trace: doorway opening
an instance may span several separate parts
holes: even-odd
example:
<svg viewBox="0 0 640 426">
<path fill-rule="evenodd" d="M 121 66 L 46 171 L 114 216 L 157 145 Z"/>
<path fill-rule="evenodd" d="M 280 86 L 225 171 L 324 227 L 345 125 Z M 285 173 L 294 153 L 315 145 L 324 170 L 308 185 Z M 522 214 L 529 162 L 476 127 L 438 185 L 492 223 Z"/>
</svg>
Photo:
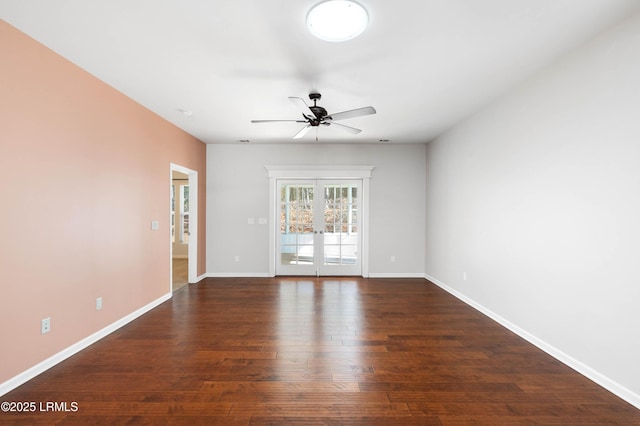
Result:
<svg viewBox="0 0 640 426">
<path fill-rule="evenodd" d="M 368 222 L 369 188 L 373 166 L 266 166 L 270 180 L 270 221 L 272 225 L 270 235 L 270 276 L 283 275 L 339 276 L 368 276 Z"/>
<path fill-rule="evenodd" d="M 276 275 L 307 275 L 326 276 L 361 275 L 361 238 L 359 219 L 361 208 L 361 180 L 278 180 L 279 201 L 279 235 L 277 243 Z"/>
<path fill-rule="evenodd" d="M 190 283 L 196 282 L 197 268 L 197 172 L 172 163 L 170 171 L 171 176 L 170 187 L 171 200 L 170 205 L 170 251 L 171 291 L 176 291 Z"/>
</svg>

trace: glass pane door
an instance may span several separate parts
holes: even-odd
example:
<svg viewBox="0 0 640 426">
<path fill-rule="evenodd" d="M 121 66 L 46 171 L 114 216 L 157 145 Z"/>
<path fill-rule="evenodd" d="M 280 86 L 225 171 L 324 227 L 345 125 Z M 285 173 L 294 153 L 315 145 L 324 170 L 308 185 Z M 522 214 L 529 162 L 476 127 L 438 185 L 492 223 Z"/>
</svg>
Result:
<svg viewBox="0 0 640 426">
<path fill-rule="evenodd" d="M 278 263 L 280 267 L 279 272 L 285 274 L 300 274 L 304 275 L 315 274 L 315 261 L 314 208 L 315 183 L 295 183 L 280 183 L 279 188 L 279 211 L 280 215 L 279 256 Z"/>
<path fill-rule="evenodd" d="M 277 275 L 361 275 L 359 252 L 361 242 L 358 225 L 360 210 L 360 181 L 278 181 L 279 226 L 276 269 Z"/>
<path fill-rule="evenodd" d="M 323 220 L 322 228 L 323 232 L 322 245 L 322 261 L 320 268 L 320 275 L 356 275 L 361 273 L 359 256 L 360 236 L 358 231 L 359 197 L 360 181 L 347 181 L 334 183 L 320 181 L 323 195 L 323 210 L 322 214 Z"/>
</svg>

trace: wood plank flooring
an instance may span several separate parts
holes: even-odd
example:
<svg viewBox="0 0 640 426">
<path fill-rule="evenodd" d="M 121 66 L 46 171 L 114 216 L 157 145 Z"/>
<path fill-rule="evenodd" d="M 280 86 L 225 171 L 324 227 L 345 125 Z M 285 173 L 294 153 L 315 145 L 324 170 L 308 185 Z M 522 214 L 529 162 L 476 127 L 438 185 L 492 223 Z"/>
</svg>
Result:
<svg viewBox="0 0 640 426">
<path fill-rule="evenodd" d="M 184 258 L 172 258 L 172 291 L 176 291 L 183 287 L 184 285 L 188 284 L 188 259 Z"/>
<path fill-rule="evenodd" d="M 609 424 L 640 425 L 640 411 L 557 361 L 427 281 L 418 279 L 304 278 L 210 279 L 175 291 L 173 299 L 4 396 L 0 401 L 30 401 L 38 403 L 77 403 L 77 411 L 40 411 L 28 414 L 0 413 L 0 424 L 180 424 L 265 425 L 288 424 L 313 425 L 502 425 L 506 424 L 593 425 Z"/>
</svg>

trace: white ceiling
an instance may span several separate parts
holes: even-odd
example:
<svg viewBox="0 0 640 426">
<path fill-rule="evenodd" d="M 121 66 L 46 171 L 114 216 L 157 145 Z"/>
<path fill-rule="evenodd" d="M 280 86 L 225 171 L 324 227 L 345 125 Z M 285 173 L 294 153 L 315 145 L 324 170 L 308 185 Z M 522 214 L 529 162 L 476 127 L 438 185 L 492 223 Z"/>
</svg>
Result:
<svg viewBox="0 0 640 426">
<path fill-rule="evenodd" d="M 233 143 L 244 138 L 254 143 L 290 141 L 303 125 L 298 123 L 252 124 L 251 119 L 299 119 L 300 112 L 287 98 L 291 96 L 306 98 L 311 90 L 322 93 L 320 104 L 331 113 L 372 105 L 378 114 L 341 121 L 364 131 L 354 136 L 333 127 L 320 127 L 319 138 L 321 142 L 374 142 L 388 138 L 394 143 L 425 143 L 562 55 L 640 9 L 640 0 L 360 0 L 370 14 L 370 26 L 359 38 L 343 43 L 330 43 L 313 38 L 305 28 L 305 17 L 310 8 L 321 0 L 0 0 L 0 17 L 125 94 L 206 143 Z M 309 132 L 300 142 L 314 142 L 315 132 Z M 178 110 L 192 110 L 190 118 Z"/>
</svg>

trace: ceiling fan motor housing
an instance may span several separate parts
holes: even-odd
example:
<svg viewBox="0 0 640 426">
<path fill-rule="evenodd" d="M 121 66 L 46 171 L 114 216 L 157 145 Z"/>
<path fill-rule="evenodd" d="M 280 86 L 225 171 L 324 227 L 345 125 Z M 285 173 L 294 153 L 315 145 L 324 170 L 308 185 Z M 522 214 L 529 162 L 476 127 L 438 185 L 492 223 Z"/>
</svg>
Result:
<svg viewBox="0 0 640 426">
<path fill-rule="evenodd" d="M 327 116 L 327 112 L 325 108 L 318 106 L 311 106 L 309 107 L 316 117 L 319 122 Z"/>
<path fill-rule="evenodd" d="M 314 103 L 314 105 L 308 108 L 313 112 L 316 117 L 316 120 L 311 119 L 309 123 L 313 126 L 318 126 L 321 122 L 328 114 L 326 109 L 322 107 L 316 105 L 317 100 L 321 99 L 321 94 L 316 92 L 309 93 L 309 97 Z"/>
</svg>

